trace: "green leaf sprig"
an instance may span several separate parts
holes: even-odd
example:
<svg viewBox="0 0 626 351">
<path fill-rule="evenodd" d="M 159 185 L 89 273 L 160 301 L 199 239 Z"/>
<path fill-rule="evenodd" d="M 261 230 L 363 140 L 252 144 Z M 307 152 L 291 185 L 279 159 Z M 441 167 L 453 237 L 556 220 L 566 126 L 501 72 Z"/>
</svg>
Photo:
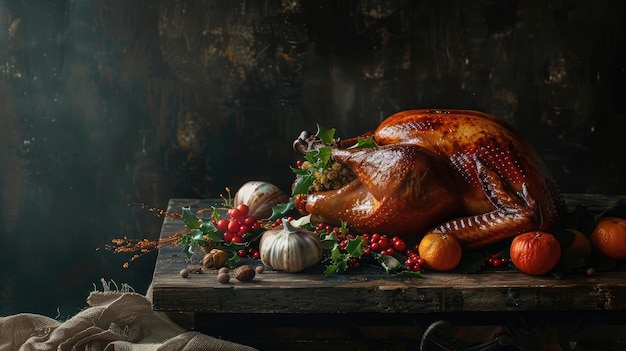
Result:
<svg viewBox="0 0 626 351">
<path fill-rule="evenodd" d="M 338 243 L 335 244 L 331 251 L 330 262 L 326 267 L 324 274 L 328 276 L 339 273 L 345 272 L 348 268 L 348 263 L 351 257 L 360 258 L 363 254 L 363 248 L 364 239 L 360 237 L 357 237 L 353 239 L 349 239 L 348 244 L 345 249 L 345 253 L 340 250 Z"/>
<path fill-rule="evenodd" d="M 224 241 L 218 230 L 215 226 L 212 221 L 204 221 L 193 213 L 189 207 L 182 207 L 182 220 L 186 227 L 190 230 L 189 234 L 183 235 L 179 243 L 179 245 L 183 246 L 183 250 L 189 259 L 198 247 L 209 244 L 209 242 L 219 243 L 223 243 Z M 219 217 L 219 213 L 217 209 L 214 208 L 213 215 Z"/>
<path fill-rule="evenodd" d="M 351 258 L 360 258 L 364 253 L 363 248 L 365 241 L 362 237 L 358 236 L 353 239 L 349 239 L 348 243 L 343 252 L 340 248 L 338 240 L 334 233 L 327 233 L 323 230 L 317 233 L 319 234 L 323 249 L 330 252 L 329 261 L 324 273 L 328 276 L 331 275 L 345 272 L 348 268 L 348 263 Z M 340 233 L 345 234 L 348 232 L 347 223 L 342 221 Z"/>
</svg>

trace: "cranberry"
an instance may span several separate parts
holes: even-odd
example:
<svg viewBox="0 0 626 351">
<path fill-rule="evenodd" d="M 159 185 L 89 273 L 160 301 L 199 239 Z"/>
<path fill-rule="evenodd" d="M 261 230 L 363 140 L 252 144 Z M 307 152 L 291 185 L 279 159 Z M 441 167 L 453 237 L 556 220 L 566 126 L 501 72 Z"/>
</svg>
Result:
<svg viewBox="0 0 626 351">
<path fill-rule="evenodd" d="M 402 239 L 398 239 L 398 240 L 393 241 L 393 246 L 396 251 L 400 252 L 404 252 L 406 249 L 406 244 Z"/>
<path fill-rule="evenodd" d="M 380 238 L 380 234 L 376 233 L 375 233 L 371 235 L 371 240 L 374 244 L 374 242 L 378 242 Z"/>
<path fill-rule="evenodd" d="M 235 218 L 246 218 L 248 215 L 249 211 L 249 207 L 245 204 L 241 204 L 236 207 L 236 210 L 238 210 L 238 217 Z"/>
<path fill-rule="evenodd" d="M 237 233 L 238 236 L 242 236 L 250 231 L 250 227 L 246 225 L 241 225 Z"/>
<path fill-rule="evenodd" d="M 241 224 L 235 219 L 231 219 L 228 225 L 228 231 L 234 233 L 240 232 L 239 231 Z"/>
<path fill-rule="evenodd" d="M 228 231 L 228 226 L 230 221 L 226 219 L 220 219 L 216 224 L 217 229 L 221 231 L 221 232 L 225 232 Z"/>
<path fill-rule="evenodd" d="M 248 215 L 248 217 L 247 215 L 243 221 L 243 224 L 248 226 L 251 227 L 255 224 L 257 223 L 257 221 L 255 217 Z"/>
<path fill-rule="evenodd" d="M 222 236 L 224 240 L 227 244 L 229 244 L 233 241 L 234 235 L 233 233 L 226 231 L 228 232 L 224 232 Z"/>
<path fill-rule="evenodd" d="M 228 216 L 232 219 L 236 219 L 241 217 L 241 212 L 236 208 L 232 208 L 227 211 Z"/>
</svg>

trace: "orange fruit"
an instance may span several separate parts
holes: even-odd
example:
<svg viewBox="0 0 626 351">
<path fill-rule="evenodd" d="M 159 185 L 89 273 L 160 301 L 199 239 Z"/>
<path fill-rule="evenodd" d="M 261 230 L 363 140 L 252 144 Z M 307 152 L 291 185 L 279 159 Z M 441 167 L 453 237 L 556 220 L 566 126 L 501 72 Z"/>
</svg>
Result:
<svg viewBox="0 0 626 351">
<path fill-rule="evenodd" d="M 573 235 L 573 239 L 570 244 L 561 248 L 561 255 L 560 261 L 564 268 L 570 268 L 580 266 L 588 259 L 591 253 L 591 244 L 588 238 L 583 233 L 576 229 L 569 228 L 564 230 Z"/>
<path fill-rule="evenodd" d="M 555 236 L 549 233 L 540 231 L 533 231 L 517 235 L 512 242 L 510 248 L 510 252 L 511 262 L 522 272 L 532 275 L 542 275 L 547 273 L 556 267 L 559 262 L 561 255 L 561 248 L 559 243 Z"/>
<path fill-rule="evenodd" d="M 462 248 L 460 242 L 454 237 L 448 234 L 428 233 L 422 238 L 418 246 L 418 253 L 420 257 L 424 259 L 424 267 L 430 269 L 440 271 L 445 271 L 453 269 L 458 265 L 461 260 L 462 254 Z"/>
<path fill-rule="evenodd" d="M 626 219 L 615 217 L 603 217 L 597 222 L 595 227 L 589 238 L 592 246 L 596 251 L 605 256 L 617 261 L 626 261 Z"/>
</svg>

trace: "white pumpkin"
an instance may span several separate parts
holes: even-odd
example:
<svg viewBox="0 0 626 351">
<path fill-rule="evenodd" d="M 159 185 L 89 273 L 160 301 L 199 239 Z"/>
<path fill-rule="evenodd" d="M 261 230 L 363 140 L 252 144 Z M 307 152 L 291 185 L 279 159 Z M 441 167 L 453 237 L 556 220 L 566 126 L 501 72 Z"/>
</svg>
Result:
<svg viewBox="0 0 626 351">
<path fill-rule="evenodd" d="M 261 259 L 264 264 L 278 270 L 282 270 L 288 272 L 298 272 L 306 268 L 319 263 L 323 255 L 323 249 L 320 240 L 316 234 L 305 229 L 292 226 L 287 219 L 282 219 L 283 225 L 274 229 L 266 231 L 261 238 L 259 245 L 259 250 Z"/>
</svg>

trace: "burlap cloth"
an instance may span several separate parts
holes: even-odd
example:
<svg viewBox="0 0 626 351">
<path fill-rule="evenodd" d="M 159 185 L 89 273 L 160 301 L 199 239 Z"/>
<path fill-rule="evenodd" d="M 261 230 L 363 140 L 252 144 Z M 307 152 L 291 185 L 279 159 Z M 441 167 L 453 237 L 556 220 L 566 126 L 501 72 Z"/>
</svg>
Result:
<svg viewBox="0 0 626 351">
<path fill-rule="evenodd" d="M 38 351 L 45 350 L 110 351 L 114 350 L 131 351 L 184 351 L 207 350 L 232 351 L 250 351 L 255 349 L 250 347 L 219 339 L 199 333 L 186 331 L 168 319 L 163 315 L 152 310 L 151 302 L 142 295 L 128 292 L 95 292 L 91 292 L 87 300 L 88 306 L 73 317 L 64 322 L 40 315 L 24 313 L 0 318 L 0 351 Z"/>
</svg>

